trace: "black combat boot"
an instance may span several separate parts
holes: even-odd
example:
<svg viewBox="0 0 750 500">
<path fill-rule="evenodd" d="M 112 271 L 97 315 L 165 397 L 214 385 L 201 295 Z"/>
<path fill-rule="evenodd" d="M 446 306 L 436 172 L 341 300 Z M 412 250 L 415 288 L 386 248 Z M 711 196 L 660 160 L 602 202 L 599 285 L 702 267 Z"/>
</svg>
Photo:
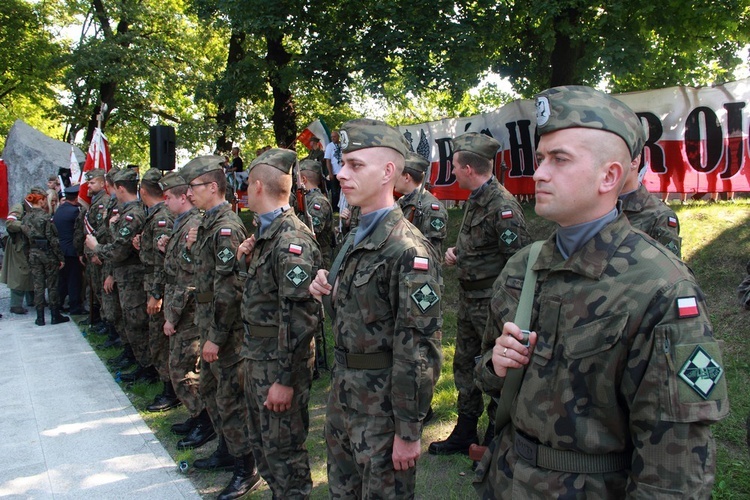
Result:
<svg viewBox="0 0 750 500">
<path fill-rule="evenodd" d="M 166 381 L 162 392 L 156 396 L 152 404 L 148 405 L 146 409 L 150 412 L 159 412 L 166 411 L 181 405 L 182 403 L 178 398 L 172 385 L 171 381 Z"/>
<path fill-rule="evenodd" d="M 179 423 L 176 423 L 171 426 L 171 430 L 174 434 L 181 435 L 185 435 L 189 434 L 192 429 L 196 424 L 197 420 L 197 416 L 195 417 L 190 417 L 183 422 Z"/>
<path fill-rule="evenodd" d="M 102 344 L 102 348 L 118 347 L 122 345 L 122 342 L 114 324 L 110 323 L 106 323 L 105 329 L 102 333 L 108 333 L 108 339 Z"/>
<path fill-rule="evenodd" d="M 70 321 L 70 318 L 61 314 L 59 308 L 51 308 L 51 324 L 53 325 L 68 322 Z"/>
<path fill-rule="evenodd" d="M 177 443 L 177 450 L 183 450 L 197 448 L 211 440 L 216 439 L 216 433 L 207 411 L 205 408 L 197 418 L 197 422 L 188 435 Z"/>
<path fill-rule="evenodd" d="M 235 458 L 234 472 L 229 484 L 218 496 L 216 500 L 232 500 L 241 497 L 256 488 L 262 479 L 256 468 L 253 455 L 251 453 L 241 457 Z"/>
<path fill-rule="evenodd" d="M 203 459 L 199 459 L 194 462 L 194 468 L 201 470 L 228 470 L 233 468 L 235 461 L 234 457 L 229 453 L 226 441 L 223 435 L 220 435 L 217 449 L 207 458 Z"/>
<path fill-rule="evenodd" d="M 38 326 L 43 326 L 47 323 L 45 323 L 44 311 L 45 311 L 44 307 L 37 307 L 37 317 L 34 323 Z"/>
<path fill-rule="evenodd" d="M 434 455 L 467 454 L 471 444 L 478 444 L 477 426 L 478 418 L 464 415 L 459 415 L 457 423 L 451 434 L 446 440 L 433 442 L 429 445 L 428 452 Z"/>
<path fill-rule="evenodd" d="M 109 360 L 108 363 L 111 366 L 117 368 L 127 368 L 127 367 L 137 363 L 133 352 L 131 347 L 128 343 L 124 348 L 121 354 Z"/>
<path fill-rule="evenodd" d="M 120 374 L 120 380 L 123 382 L 132 382 L 155 383 L 159 381 L 159 376 L 153 366 L 143 367 L 139 364 L 138 367 L 132 372 Z"/>
</svg>

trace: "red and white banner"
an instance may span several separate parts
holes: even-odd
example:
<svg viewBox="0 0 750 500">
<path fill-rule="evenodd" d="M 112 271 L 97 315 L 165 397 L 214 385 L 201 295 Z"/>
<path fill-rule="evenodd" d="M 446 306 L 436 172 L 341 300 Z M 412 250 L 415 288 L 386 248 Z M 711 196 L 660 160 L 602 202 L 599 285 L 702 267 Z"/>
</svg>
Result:
<svg viewBox="0 0 750 500">
<path fill-rule="evenodd" d="M 649 134 L 643 154 L 647 170 L 643 183 L 652 192 L 702 193 L 713 192 L 750 192 L 750 105 L 750 78 L 710 88 L 676 87 L 615 95 L 638 114 Z M 451 170 L 451 139 L 467 132 L 483 132 L 495 137 L 503 146 L 496 159 L 496 174 L 513 194 L 534 194 L 534 184 L 532 178 L 535 167 L 536 130 L 535 104 L 533 100 L 516 100 L 490 113 L 463 118 L 458 118 L 398 127 L 414 150 L 432 161 L 431 177 L 432 191 L 439 199 L 464 200 L 469 192 L 459 189 Z"/>
<path fill-rule="evenodd" d="M 311 149 L 310 140 L 313 136 L 318 138 L 321 143 L 322 149 L 324 149 L 330 141 L 330 132 L 324 121 L 317 119 L 312 122 L 298 135 L 297 140 L 305 145 L 308 150 Z"/>
<path fill-rule="evenodd" d="M 91 198 L 88 193 L 88 183 L 84 182 L 81 184 L 83 174 L 87 171 L 99 168 L 107 172 L 111 169 L 112 165 L 108 142 L 106 137 L 98 126 L 94 132 L 86 158 L 83 170 L 79 175 L 77 180 L 81 185 L 79 193 L 79 200 L 83 201 L 86 205 L 90 204 Z M 76 177 L 71 177 L 74 182 Z"/>
</svg>

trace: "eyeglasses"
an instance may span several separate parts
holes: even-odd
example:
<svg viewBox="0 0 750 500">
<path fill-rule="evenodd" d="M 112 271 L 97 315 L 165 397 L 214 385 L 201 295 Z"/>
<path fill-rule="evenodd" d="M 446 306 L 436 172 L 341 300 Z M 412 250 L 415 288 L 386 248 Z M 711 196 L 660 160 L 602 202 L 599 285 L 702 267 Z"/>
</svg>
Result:
<svg viewBox="0 0 750 500">
<path fill-rule="evenodd" d="M 188 183 L 188 187 L 192 189 L 196 188 L 195 187 L 207 185 L 212 183 L 215 181 L 209 181 L 211 182 L 195 183 Z"/>
</svg>

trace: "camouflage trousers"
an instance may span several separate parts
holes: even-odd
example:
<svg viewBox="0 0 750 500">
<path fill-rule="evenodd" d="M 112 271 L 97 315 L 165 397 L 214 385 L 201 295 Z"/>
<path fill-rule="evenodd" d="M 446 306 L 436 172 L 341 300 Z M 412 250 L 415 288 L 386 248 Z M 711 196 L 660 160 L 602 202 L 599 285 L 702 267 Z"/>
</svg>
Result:
<svg viewBox="0 0 750 500">
<path fill-rule="evenodd" d="M 104 292 L 103 285 L 108 273 L 103 271 L 105 270 L 100 268 L 101 287 L 102 289 L 100 314 L 105 321 L 114 325 L 123 343 L 127 345 L 128 341 L 125 331 L 119 295 L 119 288 L 116 283 L 111 293 Z"/>
<path fill-rule="evenodd" d="M 91 289 L 90 292 L 93 295 L 95 303 L 101 305 L 102 303 L 102 296 L 103 292 L 102 287 L 101 266 L 88 261 L 85 267 L 85 278 Z"/>
<path fill-rule="evenodd" d="M 213 363 L 208 363 L 201 358 L 200 379 L 200 394 L 216 431 L 224 436 L 230 453 L 234 457 L 245 456 L 253 451 L 249 441 L 247 425 L 247 406 L 245 402 L 244 383 L 244 359 L 229 365 L 223 365 L 220 360 Z"/>
<path fill-rule="evenodd" d="M 164 383 L 170 380 L 169 358 L 170 354 L 170 343 L 169 339 L 164 333 L 163 327 L 165 322 L 163 313 L 161 310 L 157 313 L 152 315 L 148 315 L 148 341 L 151 363 L 155 368 Z"/>
<path fill-rule="evenodd" d="M 245 391 L 248 410 L 249 435 L 258 469 L 272 491 L 274 498 L 309 498 L 312 490 L 312 483 L 308 453 L 305 446 L 309 427 L 309 416 L 308 409 L 314 360 L 311 356 L 292 376 L 294 392 L 291 410 L 279 413 L 273 412 L 264 407 L 270 387 L 277 378 L 278 364 L 276 360 L 269 361 L 245 360 Z"/>
<path fill-rule="evenodd" d="M 137 361 L 143 367 L 151 366 L 151 358 L 149 346 L 148 316 L 146 310 L 146 295 L 141 281 L 142 277 L 141 266 L 124 266 L 113 269 L 114 277 L 118 285 L 125 335 Z"/>
<path fill-rule="evenodd" d="M 169 338 L 169 373 L 172 384 L 178 397 L 193 418 L 206 408 L 200 395 L 200 337 L 199 328 L 192 324 L 192 317 L 185 318 L 175 326 L 176 333 Z M 185 329 L 182 324 L 191 325 Z"/>
<path fill-rule="evenodd" d="M 393 442 L 395 434 L 395 425 L 392 416 L 371 416 L 343 408 L 338 404 L 332 391 L 330 391 L 326 413 L 326 428 L 327 466 L 329 493 L 330 499 L 348 499 L 352 498 L 373 499 L 413 498 L 416 481 L 416 467 L 403 471 L 395 471 L 392 461 Z"/>
<path fill-rule="evenodd" d="M 468 298 L 463 291 L 459 291 L 459 298 L 457 323 L 456 346 L 453 364 L 454 380 L 458 393 L 457 409 L 459 414 L 471 417 L 478 418 L 483 414 L 483 399 L 482 392 L 476 385 L 474 378 L 475 358 L 481 355 L 482 338 L 490 310 L 490 298 Z M 488 414 L 494 419 L 497 404 L 492 400 L 488 406 Z"/>
<path fill-rule="evenodd" d="M 37 249 L 31 249 L 29 253 L 29 267 L 33 282 L 34 290 L 34 304 L 36 308 L 44 307 L 45 297 L 45 289 L 47 290 L 50 308 L 59 308 L 58 280 L 59 262 L 51 255 Z"/>
</svg>

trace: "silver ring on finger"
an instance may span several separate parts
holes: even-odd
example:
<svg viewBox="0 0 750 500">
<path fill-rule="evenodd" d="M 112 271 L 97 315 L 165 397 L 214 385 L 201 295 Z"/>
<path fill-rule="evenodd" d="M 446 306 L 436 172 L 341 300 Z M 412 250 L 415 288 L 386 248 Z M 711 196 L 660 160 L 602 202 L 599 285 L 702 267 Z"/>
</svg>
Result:
<svg viewBox="0 0 750 500">
<path fill-rule="evenodd" d="M 504 350 L 502 354 L 503 357 L 507 357 L 507 352 L 508 348 L 506 348 L 508 347 L 504 348 Z"/>
</svg>

